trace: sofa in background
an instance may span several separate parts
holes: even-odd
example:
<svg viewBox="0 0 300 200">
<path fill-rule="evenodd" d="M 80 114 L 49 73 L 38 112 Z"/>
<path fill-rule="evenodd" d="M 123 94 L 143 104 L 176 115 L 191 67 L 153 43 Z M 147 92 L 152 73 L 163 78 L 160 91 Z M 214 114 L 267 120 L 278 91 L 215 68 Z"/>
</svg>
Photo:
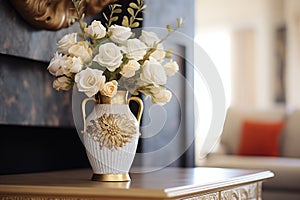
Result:
<svg viewBox="0 0 300 200">
<path fill-rule="evenodd" d="M 200 161 L 198 165 L 216 167 L 244 168 L 269 170 L 275 173 L 275 177 L 263 183 L 263 200 L 300 200 L 300 110 L 294 109 L 287 109 L 282 107 L 278 107 L 269 109 L 246 109 L 230 107 L 227 112 L 223 129 L 220 139 L 212 151 L 204 158 Z M 253 147 L 251 150 L 251 144 Z"/>
</svg>

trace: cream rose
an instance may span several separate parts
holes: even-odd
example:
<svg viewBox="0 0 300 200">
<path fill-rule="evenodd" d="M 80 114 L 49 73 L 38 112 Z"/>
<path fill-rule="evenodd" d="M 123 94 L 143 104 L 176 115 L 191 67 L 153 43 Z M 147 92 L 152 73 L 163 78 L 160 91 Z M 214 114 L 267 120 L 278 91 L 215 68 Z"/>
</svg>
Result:
<svg viewBox="0 0 300 200">
<path fill-rule="evenodd" d="M 64 74 L 66 75 L 70 75 L 72 73 L 78 73 L 82 68 L 83 63 L 82 62 L 80 58 L 76 57 L 71 57 L 66 55 L 62 56 L 61 54 L 56 53 L 55 55 L 50 62 L 48 69 L 50 73 L 56 76 L 60 76 Z"/>
<path fill-rule="evenodd" d="M 151 57 L 150 56 L 149 60 L 146 60 L 143 65 L 142 68 L 142 72 L 140 75 L 140 79 L 146 83 L 151 84 L 152 84 L 156 87 L 160 86 L 158 85 L 162 85 L 166 84 L 167 78 L 165 71 L 162 65 L 153 58 Z"/>
<path fill-rule="evenodd" d="M 93 61 L 97 62 L 100 65 L 105 67 L 110 71 L 112 72 L 121 65 L 123 56 L 122 55 L 120 47 L 119 47 L 113 43 L 109 42 L 104 44 L 99 47 L 99 53 L 94 57 Z"/>
<path fill-rule="evenodd" d="M 156 60 L 160 62 L 165 58 L 166 54 L 163 48 L 163 45 L 162 44 L 158 44 L 156 49 L 153 53 L 152 52 L 150 56 L 154 57 Z"/>
<path fill-rule="evenodd" d="M 91 24 L 87 27 L 84 30 L 84 31 L 88 36 L 92 38 L 97 39 L 103 38 L 106 34 L 106 29 L 102 24 L 100 21 L 94 20 L 93 20 Z"/>
<path fill-rule="evenodd" d="M 47 69 L 49 72 L 51 74 L 55 76 L 59 76 L 64 74 L 63 72 L 63 68 L 65 64 L 65 61 L 62 55 L 57 52 L 56 51 L 47 68 Z"/>
<path fill-rule="evenodd" d="M 58 46 L 57 50 L 61 53 L 66 54 L 67 54 L 70 47 L 77 43 L 77 33 L 71 33 L 69 34 L 68 34 L 63 37 L 59 40 L 57 44 Z"/>
<path fill-rule="evenodd" d="M 108 29 L 111 33 L 110 39 L 114 42 L 120 44 L 125 44 L 125 43 L 130 36 L 132 35 L 131 28 L 117 25 L 113 25 L 108 28 Z"/>
<path fill-rule="evenodd" d="M 78 89 L 78 91 L 84 92 L 88 97 L 90 97 L 94 95 L 103 88 L 106 80 L 105 76 L 101 75 L 103 74 L 103 71 L 96 69 L 86 68 L 75 75 L 75 81 L 77 85 Z"/>
<path fill-rule="evenodd" d="M 172 97 L 172 93 L 168 90 L 164 88 L 152 88 L 150 92 L 152 93 L 152 101 L 157 104 L 162 105 L 163 105 L 170 101 Z"/>
<path fill-rule="evenodd" d="M 173 76 L 179 69 L 179 67 L 176 61 L 172 61 L 168 62 L 163 65 L 167 76 Z"/>
<path fill-rule="evenodd" d="M 63 56 L 64 60 L 64 65 L 62 69 L 63 73 L 67 75 L 70 75 L 72 73 L 78 73 L 82 68 L 83 64 L 81 59 L 77 57 L 75 57 L 65 56 L 67 55 Z"/>
<path fill-rule="evenodd" d="M 160 40 L 156 33 L 142 30 L 141 36 L 139 38 L 141 41 L 145 43 L 148 47 L 152 47 L 157 43 L 160 41 Z"/>
<path fill-rule="evenodd" d="M 115 80 L 111 80 L 113 81 L 107 82 L 105 83 L 103 88 L 101 90 L 101 94 L 106 96 L 111 97 L 115 96 L 116 92 L 117 94 L 117 90 L 118 82 Z"/>
<path fill-rule="evenodd" d="M 80 41 L 72 46 L 68 51 L 71 56 L 75 56 L 81 58 L 83 62 L 89 62 L 91 60 L 92 56 L 92 50 L 89 46 L 88 42 L 86 41 Z"/>
<path fill-rule="evenodd" d="M 147 49 L 147 47 L 143 42 L 136 38 L 132 39 L 127 40 L 126 47 L 124 50 L 128 58 L 131 59 L 138 60 L 136 61 L 143 59 L 143 58 L 146 53 Z"/>
<path fill-rule="evenodd" d="M 127 78 L 129 78 L 135 75 L 135 72 L 140 69 L 140 64 L 135 60 L 129 60 L 127 64 L 124 65 L 120 73 L 123 76 Z"/>
<path fill-rule="evenodd" d="M 56 78 L 53 82 L 53 88 L 57 90 L 63 90 L 67 91 L 68 90 L 72 87 L 72 83 L 71 79 L 65 76 L 63 76 Z"/>
</svg>

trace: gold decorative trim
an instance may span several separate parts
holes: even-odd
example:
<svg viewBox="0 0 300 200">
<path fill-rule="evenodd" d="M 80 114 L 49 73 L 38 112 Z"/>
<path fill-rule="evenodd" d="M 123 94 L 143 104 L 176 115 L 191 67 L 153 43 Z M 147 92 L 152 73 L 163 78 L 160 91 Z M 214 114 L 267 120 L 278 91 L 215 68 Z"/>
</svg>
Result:
<svg viewBox="0 0 300 200">
<path fill-rule="evenodd" d="M 92 179 L 90 180 L 95 181 L 105 181 L 109 182 L 114 181 L 118 182 L 119 181 L 129 181 L 131 180 L 129 174 L 93 174 Z"/>
<path fill-rule="evenodd" d="M 21 16 L 30 24 L 39 29 L 56 30 L 69 27 L 74 23 L 73 16 L 76 16 L 72 0 L 9 0 Z M 85 11 L 86 16 L 91 16 L 99 13 L 107 6 L 117 1 L 118 0 L 84 0 L 83 2 L 85 6 L 84 13 Z"/>
<path fill-rule="evenodd" d="M 111 150 L 115 149 L 120 148 L 131 142 L 133 135 L 137 134 L 136 125 L 135 127 L 135 122 L 132 120 L 127 119 L 125 115 L 115 114 L 106 114 L 106 113 L 94 120 L 91 120 L 91 125 L 87 126 L 87 132 L 95 141 L 99 142 L 100 148 L 106 147 L 110 149 Z"/>
<path fill-rule="evenodd" d="M 100 105 L 101 104 L 127 104 L 128 91 L 120 90 L 114 95 L 116 96 L 110 97 L 103 95 L 101 95 L 100 92 L 96 95 L 96 99 L 99 100 Z"/>
</svg>

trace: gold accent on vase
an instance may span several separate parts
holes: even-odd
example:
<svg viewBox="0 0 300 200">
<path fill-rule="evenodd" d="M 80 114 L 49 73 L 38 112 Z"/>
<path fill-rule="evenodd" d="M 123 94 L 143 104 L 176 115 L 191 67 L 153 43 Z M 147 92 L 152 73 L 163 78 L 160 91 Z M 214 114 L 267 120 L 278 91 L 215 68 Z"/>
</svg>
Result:
<svg viewBox="0 0 300 200">
<path fill-rule="evenodd" d="M 125 181 L 129 181 L 131 180 L 129 174 L 125 173 L 127 174 L 93 174 L 92 179 L 90 180 L 97 181 L 102 181 L 106 182 L 105 181 L 109 182 L 114 181 L 120 182 Z"/>
<path fill-rule="evenodd" d="M 72 0 L 9 0 L 22 17 L 29 23 L 35 27 L 41 29 L 53 30 L 57 30 L 71 26 L 74 22 L 74 16 L 76 16 L 75 10 L 73 5 Z M 115 0 L 84 0 L 84 12 L 87 16 L 91 16 L 99 13 L 108 5 L 117 1 Z"/>
<path fill-rule="evenodd" d="M 95 98 L 89 97 L 91 98 L 85 98 L 82 102 L 81 106 L 82 112 L 82 116 L 84 129 L 80 132 L 83 134 L 87 133 L 86 132 L 86 119 L 85 106 L 88 101 L 95 101 L 93 102 L 98 103 L 98 102 Z"/>
<path fill-rule="evenodd" d="M 131 100 L 132 101 L 135 101 L 139 105 L 138 109 L 137 118 L 139 124 L 142 116 L 143 109 L 144 109 L 142 100 L 138 97 L 133 96 L 129 98 L 126 100 L 128 95 L 128 91 L 123 90 L 119 90 L 115 96 L 114 97 L 110 97 L 99 94 L 101 93 L 96 94 L 96 98 L 91 97 L 89 98 L 85 98 L 82 102 L 81 107 L 82 111 L 83 125 L 84 129 L 80 132 L 82 133 L 86 133 L 86 119 L 85 106 L 88 101 L 94 101 L 96 105 L 97 104 L 129 104 Z"/>
<path fill-rule="evenodd" d="M 136 101 L 134 102 L 138 103 L 139 107 L 138 106 L 137 120 L 140 125 L 140 121 L 142 116 L 143 109 L 144 109 L 142 100 L 138 97 L 135 97 L 133 96 L 129 98 L 128 101 L 128 105 L 130 101 Z"/>
<path fill-rule="evenodd" d="M 110 97 L 103 95 L 102 96 L 99 92 L 96 96 L 96 102 L 98 102 L 102 104 L 129 104 L 130 101 L 135 101 L 139 106 L 138 110 L 137 119 L 137 120 L 139 124 L 141 119 L 143 108 L 143 104 L 142 100 L 138 97 L 133 96 L 129 98 L 128 97 L 128 92 L 129 91 L 121 90 L 117 92 L 117 93 L 114 97 Z M 128 100 L 126 99 L 128 98 Z"/>
<path fill-rule="evenodd" d="M 127 104 L 127 100 L 128 92 L 123 90 L 121 90 L 117 92 L 113 97 L 110 97 L 103 95 L 102 96 L 99 92 L 96 96 L 96 99 L 100 100 L 99 101 L 99 103 L 104 104 Z"/>
<path fill-rule="evenodd" d="M 96 141 L 99 142 L 100 148 L 106 147 L 111 150 L 123 147 L 125 145 L 130 142 L 133 136 L 133 135 L 137 134 L 135 123 L 133 120 L 129 120 L 125 117 L 123 115 L 117 114 L 105 114 L 95 120 L 91 120 L 92 124 L 87 127 L 87 131 L 90 136 Z"/>
</svg>

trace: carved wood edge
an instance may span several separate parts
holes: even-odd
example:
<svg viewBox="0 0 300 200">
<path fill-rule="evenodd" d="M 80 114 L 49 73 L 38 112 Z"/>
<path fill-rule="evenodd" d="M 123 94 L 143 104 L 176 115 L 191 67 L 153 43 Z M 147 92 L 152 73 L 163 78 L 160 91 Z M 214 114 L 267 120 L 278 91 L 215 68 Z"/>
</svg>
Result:
<svg viewBox="0 0 300 200">
<path fill-rule="evenodd" d="M 262 186 L 262 182 L 255 182 L 257 183 L 252 183 L 228 189 L 229 190 L 223 190 L 206 194 L 203 194 L 189 197 L 185 198 L 181 198 L 181 200 L 251 200 L 261 200 Z M 59 200 L 76 200 L 80 198 L 80 199 L 84 200 L 95 199 L 92 197 L 88 197 L 82 198 L 78 196 L 79 197 L 58 196 L 54 196 L 26 195 L 4 194 L 0 194 L 0 199 L 3 200 L 54 200 L 52 199 Z M 128 199 L 125 196 L 124 199 Z M 114 199 L 113 197 L 110 198 Z"/>
<path fill-rule="evenodd" d="M 262 196 L 262 182 L 254 182 L 256 183 L 252 183 L 227 189 L 228 190 L 223 190 L 203 195 L 194 196 L 181 199 L 182 200 L 251 200 L 261 200 Z"/>
<path fill-rule="evenodd" d="M 16 0 L 10 0 L 11 3 L 17 11 L 24 19 L 26 21 L 30 24 L 36 28 L 40 29 L 53 30 L 57 30 L 71 26 L 74 22 L 74 16 L 76 16 L 72 0 Z M 104 8 L 110 4 L 114 3 L 118 0 L 84 0 L 83 3 L 86 16 L 91 16 L 101 12 Z"/>
</svg>

